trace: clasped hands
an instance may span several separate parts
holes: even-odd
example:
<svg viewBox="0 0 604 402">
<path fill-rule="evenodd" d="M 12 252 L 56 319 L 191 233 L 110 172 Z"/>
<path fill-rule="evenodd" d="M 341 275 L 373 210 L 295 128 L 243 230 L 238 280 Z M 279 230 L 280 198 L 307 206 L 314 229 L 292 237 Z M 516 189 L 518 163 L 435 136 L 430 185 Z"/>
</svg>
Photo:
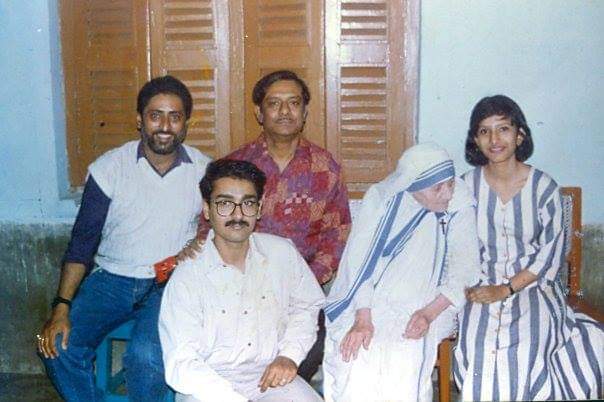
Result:
<svg viewBox="0 0 604 402">
<path fill-rule="evenodd" d="M 348 362 L 357 358 L 361 344 L 367 351 L 374 334 L 374 328 L 371 318 L 371 310 L 367 308 L 357 310 L 354 324 L 341 341 L 340 346 L 340 351 L 343 361 Z M 419 309 L 412 314 L 401 337 L 411 339 L 419 339 L 426 335 L 433 319 L 424 309 Z"/>
</svg>

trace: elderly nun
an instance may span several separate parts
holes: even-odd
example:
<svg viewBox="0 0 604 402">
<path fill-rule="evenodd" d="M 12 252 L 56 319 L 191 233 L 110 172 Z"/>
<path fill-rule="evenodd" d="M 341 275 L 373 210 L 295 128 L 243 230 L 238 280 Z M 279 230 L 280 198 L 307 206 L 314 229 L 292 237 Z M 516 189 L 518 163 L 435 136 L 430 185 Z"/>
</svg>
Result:
<svg viewBox="0 0 604 402">
<path fill-rule="evenodd" d="M 456 178 L 453 163 L 445 150 L 432 142 L 412 146 L 402 155 L 394 172 L 381 182 L 374 185 L 367 191 L 341 261 L 338 275 L 330 292 L 325 312 L 327 319 L 327 333 L 324 362 L 324 392 L 327 401 L 432 400 L 431 374 L 436 358 L 438 343 L 453 331 L 456 314 L 465 303 L 464 289 L 476 283 L 480 270 L 475 217 L 475 201 L 463 182 Z"/>
</svg>

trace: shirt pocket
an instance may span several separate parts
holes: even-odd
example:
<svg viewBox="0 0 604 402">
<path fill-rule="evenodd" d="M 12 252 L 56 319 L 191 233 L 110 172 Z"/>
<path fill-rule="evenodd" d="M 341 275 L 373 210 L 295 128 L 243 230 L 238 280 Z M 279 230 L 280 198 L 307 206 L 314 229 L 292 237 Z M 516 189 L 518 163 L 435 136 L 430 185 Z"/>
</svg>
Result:
<svg viewBox="0 0 604 402">
<path fill-rule="evenodd" d="M 240 321 L 241 305 L 239 294 L 234 290 L 227 288 L 220 292 L 216 292 L 212 298 L 209 307 L 212 323 L 211 328 L 217 345 L 227 348 L 235 348 L 237 341 L 237 337 L 239 330 L 238 326 Z"/>
<path fill-rule="evenodd" d="M 256 302 L 256 306 L 258 325 L 258 344 L 261 345 L 260 350 L 260 354 L 263 359 L 271 359 L 278 354 L 278 343 L 283 337 L 287 323 L 287 317 L 276 294 L 269 284 L 265 284 L 258 294 Z"/>
</svg>

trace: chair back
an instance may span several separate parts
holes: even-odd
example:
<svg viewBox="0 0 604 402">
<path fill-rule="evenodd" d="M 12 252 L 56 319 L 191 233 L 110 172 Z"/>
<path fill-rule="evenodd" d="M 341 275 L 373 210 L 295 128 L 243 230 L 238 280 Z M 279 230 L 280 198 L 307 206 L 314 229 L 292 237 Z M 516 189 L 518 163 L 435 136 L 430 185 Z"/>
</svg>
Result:
<svg viewBox="0 0 604 402">
<path fill-rule="evenodd" d="M 582 293 L 580 286 L 580 279 L 582 255 L 582 242 L 583 238 L 581 214 L 582 214 L 582 192 L 580 187 L 562 187 L 561 191 L 562 195 L 563 217 L 564 239 L 564 249 L 568 270 L 566 274 L 567 282 L 568 296 L 581 297 Z"/>
</svg>

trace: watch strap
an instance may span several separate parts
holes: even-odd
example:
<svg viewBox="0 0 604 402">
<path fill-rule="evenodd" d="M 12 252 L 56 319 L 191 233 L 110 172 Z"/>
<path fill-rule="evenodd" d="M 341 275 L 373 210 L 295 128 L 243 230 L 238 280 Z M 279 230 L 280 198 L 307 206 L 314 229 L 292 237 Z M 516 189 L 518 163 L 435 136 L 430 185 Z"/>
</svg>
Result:
<svg viewBox="0 0 604 402">
<path fill-rule="evenodd" d="M 67 304 L 70 308 L 72 304 L 72 301 L 68 299 L 58 296 L 56 296 L 53 300 L 51 304 L 51 307 L 54 308 L 59 304 Z"/>
</svg>

